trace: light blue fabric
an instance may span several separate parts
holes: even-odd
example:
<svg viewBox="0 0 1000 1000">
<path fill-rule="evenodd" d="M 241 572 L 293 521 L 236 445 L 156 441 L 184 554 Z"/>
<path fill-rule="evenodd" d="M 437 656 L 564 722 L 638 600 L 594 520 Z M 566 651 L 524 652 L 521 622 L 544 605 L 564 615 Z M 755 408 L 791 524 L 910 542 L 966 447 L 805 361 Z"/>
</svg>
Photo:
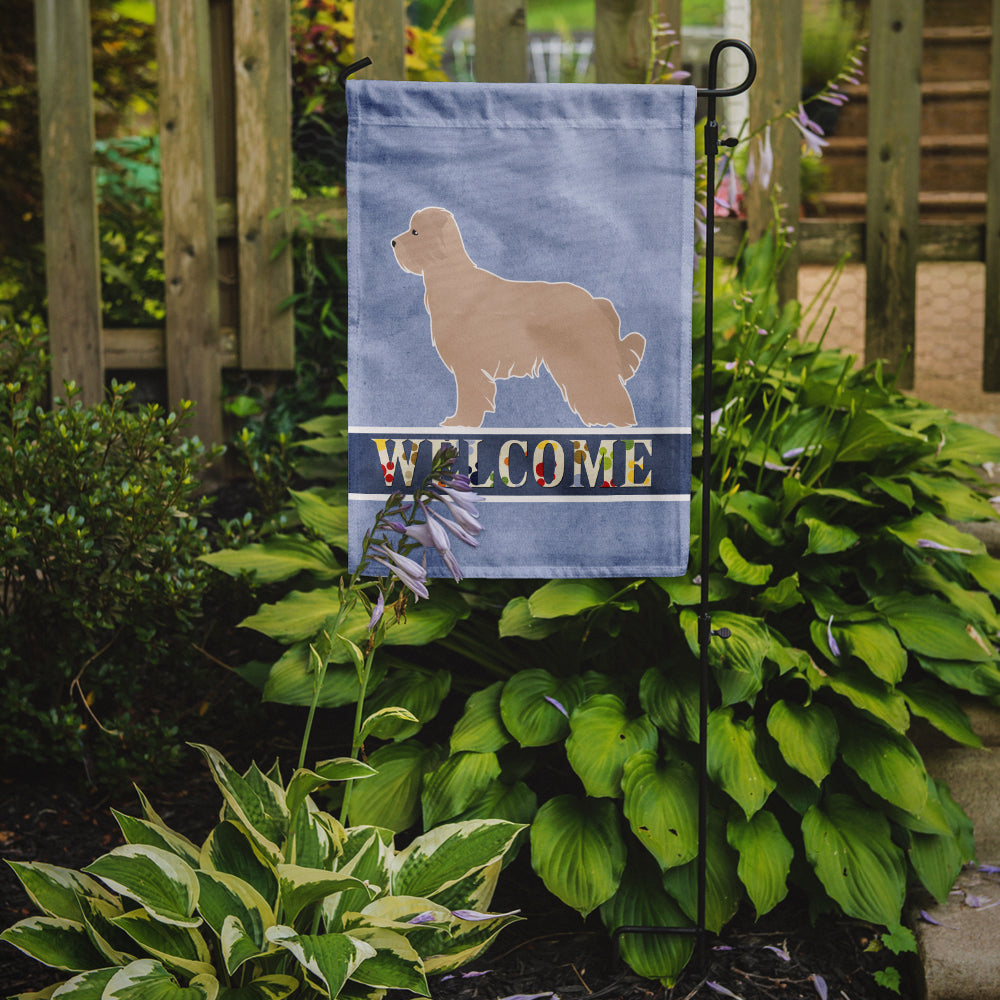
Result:
<svg viewBox="0 0 1000 1000">
<path fill-rule="evenodd" d="M 347 85 L 349 120 L 348 163 L 350 526 L 352 567 L 384 496 L 405 486 L 399 467 L 390 487 L 377 450 L 409 458 L 417 445 L 414 485 L 426 471 L 435 441 L 457 441 L 465 471 L 471 451 L 479 458 L 481 545 L 456 551 L 465 575 L 483 577 L 680 575 L 686 571 L 689 532 L 691 328 L 694 210 L 694 88 L 673 86 L 432 84 L 350 80 Z M 609 300 L 620 318 L 622 339 L 637 331 L 645 341 L 641 362 L 625 383 L 636 425 L 585 424 L 543 364 L 535 377 L 496 377 L 495 411 L 463 431 L 439 426 L 456 411 L 456 382 L 438 342 L 444 322 L 429 315 L 423 277 L 398 263 L 392 240 L 410 232 L 413 214 L 432 205 L 451 213 L 472 264 L 507 281 L 575 285 L 590 297 Z M 478 332 L 488 331 L 493 319 L 470 308 L 468 322 Z M 607 473 L 595 464 L 602 442 L 610 452 Z M 507 289 L 525 302 L 535 285 Z M 447 572 L 433 557 L 427 565 L 432 576 Z M 564 465 L 560 474 L 552 462 L 560 451 Z M 589 448 L 585 463 L 578 453 L 584 441 Z"/>
</svg>

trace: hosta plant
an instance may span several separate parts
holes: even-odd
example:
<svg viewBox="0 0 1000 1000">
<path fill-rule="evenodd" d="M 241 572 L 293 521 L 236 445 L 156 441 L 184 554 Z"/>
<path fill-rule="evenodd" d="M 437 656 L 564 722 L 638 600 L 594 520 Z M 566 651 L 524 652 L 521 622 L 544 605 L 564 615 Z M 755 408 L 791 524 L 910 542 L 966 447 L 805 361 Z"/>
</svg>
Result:
<svg viewBox="0 0 1000 1000">
<path fill-rule="evenodd" d="M 224 802 L 218 823 L 200 846 L 167 826 L 141 794 L 142 819 L 115 813 L 126 841 L 79 872 L 43 863 L 10 863 L 40 913 L 6 929 L 0 938 L 64 974 L 63 983 L 35 996 L 85 1000 L 277 1000 L 285 997 L 380 998 L 391 988 L 428 996 L 427 975 L 453 969 L 477 956 L 517 914 L 488 912 L 502 861 L 522 827 L 500 820 L 446 824 L 397 850 L 390 830 L 371 826 L 346 827 L 317 807 L 311 795 L 330 782 L 369 779 L 374 770 L 353 758 L 339 758 L 296 770 L 286 785 L 275 767 L 266 773 L 254 765 L 241 775 L 215 750 L 201 746 Z"/>
</svg>

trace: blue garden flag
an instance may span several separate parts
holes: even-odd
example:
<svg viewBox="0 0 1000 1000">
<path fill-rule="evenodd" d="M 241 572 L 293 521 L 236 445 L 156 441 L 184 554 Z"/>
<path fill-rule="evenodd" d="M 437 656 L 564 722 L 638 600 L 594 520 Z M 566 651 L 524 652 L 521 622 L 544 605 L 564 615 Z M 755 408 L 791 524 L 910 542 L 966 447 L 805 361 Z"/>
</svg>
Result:
<svg viewBox="0 0 1000 1000">
<path fill-rule="evenodd" d="M 348 81 L 349 439 L 350 562 L 356 566 L 364 537 L 389 494 L 420 484 L 438 447 L 451 442 L 481 497 L 479 546 L 462 552 L 461 568 L 469 577 L 681 576 L 687 569 L 691 457 L 691 309 L 693 262 L 695 89 L 676 86 L 397 83 Z M 446 567 L 430 552 L 427 573 L 446 576 Z"/>
</svg>

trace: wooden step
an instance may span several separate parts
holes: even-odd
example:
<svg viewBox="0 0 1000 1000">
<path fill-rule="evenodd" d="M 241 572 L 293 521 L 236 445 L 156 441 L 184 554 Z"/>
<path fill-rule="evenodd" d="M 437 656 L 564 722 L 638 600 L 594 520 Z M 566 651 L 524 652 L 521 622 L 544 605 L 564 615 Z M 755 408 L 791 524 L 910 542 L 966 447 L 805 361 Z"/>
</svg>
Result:
<svg viewBox="0 0 1000 1000">
<path fill-rule="evenodd" d="M 930 221 L 946 219 L 950 221 L 957 221 L 981 223 L 985 217 L 986 201 L 986 192 L 919 192 L 919 210 L 921 219 Z M 829 192 L 815 198 L 825 217 L 860 220 L 865 220 L 867 200 L 865 193 L 861 191 L 849 192 Z"/>
<path fill-rule="evenodd" d="M 988 144 L 986 135 L 922 136 L 920 140 L 920 188 L 927 191 L 985 191 L 987 184 L 988 158 Z M 866 185 L 868 144 L 866 136 L 832 136 L 823 153 L 829 168 L 829 182 L 833 191 L 863 191 Z"/>
<path fill-rule="evenodd" d="M 926 83 L 967 80 L 988 80 L 990 75 L 990 50 L 992 31 L 989 25 L 976 25 L 968 27 L 944 26 L 925 28 L 923 35 L 923 51 L 921 67 L 921 78 Z"/>
</svg>

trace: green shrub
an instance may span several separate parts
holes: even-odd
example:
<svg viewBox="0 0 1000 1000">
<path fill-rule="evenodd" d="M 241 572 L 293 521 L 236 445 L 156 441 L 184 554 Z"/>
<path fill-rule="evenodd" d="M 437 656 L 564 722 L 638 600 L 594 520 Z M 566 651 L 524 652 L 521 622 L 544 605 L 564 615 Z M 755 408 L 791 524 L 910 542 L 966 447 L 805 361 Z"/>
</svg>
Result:
<svg viewBox="0 0 1000 1000">
<path fill-rule="evenodd" d="M 215 750 L 201 746 L 225 803 L 220 820 L 201 846 L 166 826 L 142 795 L 143 819 L 114 813 L 127 841 L 79 872 L 43 863 L 10 863 L 40 913 L 6 929 L 0 938 L 54 969 L 73 974 L 57 992 L 68 997 L 163 997 L 239 1000 L 328 997 L 380 999 L 391 988 L 429 997 L 426 974 L 450 971 L 476 958 L 517 913 L 487 913 L 503 860 L 522 828 L 502 821 L 452 824 L 397 850 L 389 830 L 360 826 L 347 829 L 313 802 L 311 794 L 329 783 L 370 778 L 373 769 L 352 758 L 339 758 L 296 770 L 286 786 L 276 766 L 265 774 L 255 765 L 241 775 Z"/>
<path fill-rule="evenodd" d="M 929 778 L 908 733 L 913 717 L 922 717 L 961 745 L 980 745 L 956 696 L 999 696 L 1000 562 L 951 522 L 995 518 L 976 466 L 1000 458 L 1000 440 L 897 391 L 878 363 L 856 369 L 851 358 L 797 336 L 804 323 L 798 303 L 779 308 L 773 283 L 781 251 L 768 239 L 749 248 L 716 290 L 711 539 L 701 539 L 701 413 L 695 415 L 691 569 L 686 577 L 637 581 L 463 582 L 459 594 L 439 583 L 434 600 L 417 606 L 395 638 L 402 644 L 432 641 L 427 660 L 451 661 L 443 683 L 429 666 L 391 663 L 369 690 L 369 703 L 399 705 L 427 724 L 450 689 L 473 691 L 447 741 L 448 755 L 418 739 L 420 724 L 402 726 L 368 756 L 380 773 L 357 788 L 350 805 L 353 819 L 398 829 L 486 816 L 529 822 L 533 864 L 552 893 L 584 914 L 598 909 L 607 926 L 692 923 L 695 918 L 699 570 L 702 544 L 710 544 L 712 624 L 733 634 L 712 640 L 707 756 L 710 781 L 707 926 L 717 932 L 745 902 L 763 915 L 795 886 L 807 893 L 815 912 L 831 909 L 907 934 L 899 925 L 904 894 L 912 881 L 943 899 L 973 851 L 970 822 L 942 784 Z M 299 704 L 312 691 L 306 650 L 334 591 L 344 533 L 334 493 L 292 495 L 310 543 L 288 530 L 248 549 L 237 560 L 267 581 L 289 580 L 290 593 L 245 622 L 289 646 L 275 666 L 251 671 L 270 699 Z M 672 982 L 692 951 L 689 937 L 625 936 L 622 953 L 639 973 Z M 330 669 L 322 695 L 331 706 L 352 701 L 353 669 L 346 663 Z M 332 422 L 312 427 L 335 447 L 341 430 Z M 696 345 L 693 400 L 701 401 L 701 351 Z"/>
<path fill-rule="evenodd" d="M 207 573 L 196 558 L 206 550 L 206 531 L 197 521 L 205 503 L 193 498 L 208 455 L 204 446 L 184 433 L 188 404 L 178 416 L 153 406 L 129 408 L 130 386 L 113 384 L 105 402 L 83 407 L 72 384 L 51 409 L 43 408 L 45 366 L 40 325 L 0 324 L 0 537 L 0 669 L 3 675 L 0 732 L 5 758 L 60 763 L 82 759 L 94 770 L 116 770 L 149 755 L 176 753 L 176 735 L 167 717 L 158 714 L 157 697 L 191 660 L 186 640 L 197 623 Z"/>
</svg>

